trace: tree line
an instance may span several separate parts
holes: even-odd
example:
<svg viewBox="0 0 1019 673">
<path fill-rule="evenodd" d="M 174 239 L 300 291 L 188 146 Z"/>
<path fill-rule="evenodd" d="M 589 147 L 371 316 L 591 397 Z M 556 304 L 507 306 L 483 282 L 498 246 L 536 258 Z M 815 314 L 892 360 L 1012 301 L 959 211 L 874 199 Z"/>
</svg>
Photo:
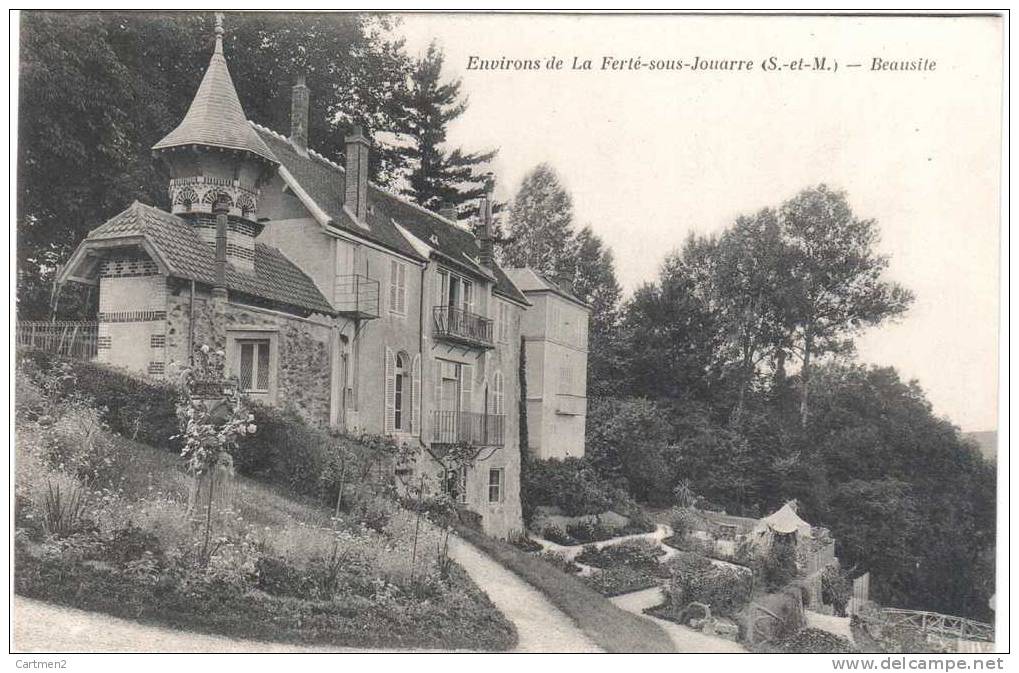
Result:
<svg viewBox="0 0 1019 673">
<path fill-rule="evenodd" d="M 601 480 L 652 506 L 687 504 L 749 516 L 762 516 L 795 498 L 805 520 L 832 528 L 840 559 L 853 574 L 872 573 L 872 596 L 882 604 L 990 619 L 988 600 L 994 590 L 995 471 L 946 419 L 936 416 L 917 381 L 903 381 L 893 367 L 867 366 L 855 360 L 854 338 L 864 330 L 902 317 L 914 299 L 911 291 L 887 279 L 888 258 L 878 252 L 878 223 L 855 215 L 846 194 L 825 185 L 810 186 L 778 205 L 737 217 L 717 235 L 691 235 L 681 248 L 667 255 L 655 277 L 622 300 L 610 252 L 587 227 L 575 233 L 570 196 L 550 166 L 542 165 L 526 176 L 509 210 L 503 256 L 509 262 L 534 266 L 551 276 L 573 277 L 579 296 L 592 304 L 586 456 L 576 467 L 579 479 L 593 470 Z"/>
</svg>

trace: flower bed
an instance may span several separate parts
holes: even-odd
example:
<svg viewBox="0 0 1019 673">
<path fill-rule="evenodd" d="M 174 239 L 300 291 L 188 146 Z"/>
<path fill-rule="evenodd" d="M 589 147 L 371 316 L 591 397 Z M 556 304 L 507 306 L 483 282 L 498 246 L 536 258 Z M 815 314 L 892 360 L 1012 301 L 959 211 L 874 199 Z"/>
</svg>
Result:
<svg viewBox="0 0 1019 673">
<path fill-rule="evenodd" d="M 647 569 L 622 565 L 616 567 L 600 570 L 583 578 L 584 582 L 604 596 L 610 597 L 650 588 L 661 584 L 662 579 Z"/>
<path fill-rule="evenodd" d="M 592 545 L 585 547 L 575 559 L 581 563 L 602 569 L 609 569 L 624 566 L 646 569 L 662 577 L 667 577 L 668 573 L 663 571 L 657 559 L 666 553 L 658 544 L 645 540 L 631 540 L 616 544 L 608 545 L 598 548 Z"/>
</svg>

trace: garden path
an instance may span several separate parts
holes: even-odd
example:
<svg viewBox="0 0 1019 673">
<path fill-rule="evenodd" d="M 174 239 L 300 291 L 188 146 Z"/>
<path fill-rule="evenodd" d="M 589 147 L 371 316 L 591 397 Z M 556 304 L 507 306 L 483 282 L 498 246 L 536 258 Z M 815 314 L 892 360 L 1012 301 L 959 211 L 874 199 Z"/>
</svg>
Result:
<svg viewBox="0 0 1019 673">
<path fill-rule="evenodd" d="M 657 623 L 663 628 L 675 645 L 679 653 L 744 653 L 748 651 L 739 644 L 724 638 L 709 636 L 684 626 L 643 613 L 643 609 L 661 604 L 664 600 L 660 587 L 647 589 L 614 597 L 609 600 L 621 608 Z"/>
<path fill-rule="evenodd" d="M 450 555 L 461 564 L 477 585 L 485 591 L 496 606 L 516 627 L 519 639 L 516 652 L 597 652 L 601 651 L 566 615 L 551 604 L 543 595 L 512 572 L 463 539 L 450 536 Z"/>
<path fill-rule="evenodd" d="M 351 653 L 380 651 L 345 647 L 312 646 L 244 640 L 178 630 L 145 624 L 97 613 L 89 612 L 15 596 L 13 600 L 14 620 L 14 652 L 117 653 L 131 652 L 190 653 Z"/>
<path fill-rule="evenodd" d="M 672 528 L 665 524 L 657 524 L 655 531 L 648 533 L 641 533 L 611 538 L 603 541 L 567 546 L 561 545 L 537 536 L 532 533 L 530 537 L 547 551 L 556 551 L 572 561 L 586 546 L 593 546 L 599 548 L 628 541 L 644 539 L 661 544 L 662 540 L 672 535 Z M 672 554 L 667 554 L 670 548 L 663 544 L 667 552 L 666 558 Z"/>
</svg>

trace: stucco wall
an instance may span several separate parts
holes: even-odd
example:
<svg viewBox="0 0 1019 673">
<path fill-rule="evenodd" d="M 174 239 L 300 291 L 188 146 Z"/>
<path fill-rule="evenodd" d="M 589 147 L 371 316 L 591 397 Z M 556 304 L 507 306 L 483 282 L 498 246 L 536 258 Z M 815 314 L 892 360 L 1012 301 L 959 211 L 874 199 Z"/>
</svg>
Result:
<svg viewBox="0 0 1019 673">
<path fill-rule="evenodd" d="M 154 263 L 141 258 L 106 261 L 102 266 L 99 281 L 98 361 L 125 368 L 143 374 L 162 375 L 165 364 L 164 343 L 166 299 L 166 278 L 156 273 Z"/>
</svg>

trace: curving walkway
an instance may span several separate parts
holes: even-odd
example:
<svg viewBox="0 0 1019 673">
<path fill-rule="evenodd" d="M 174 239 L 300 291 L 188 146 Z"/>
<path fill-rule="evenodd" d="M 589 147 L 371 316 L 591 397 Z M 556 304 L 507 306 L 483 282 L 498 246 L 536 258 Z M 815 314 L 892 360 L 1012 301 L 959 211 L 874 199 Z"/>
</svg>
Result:
<svg viewBox="0 0 1019 673">
<path fill-rule="evenodd" d="M 477 585 L 483 588 L 497 608 L 516 626 L 519 640 L 516 652 L 601 652 L 602 650 L 583 634 L 573 621 L 553 605 L 540 593 L 515 574 L 492 559 L 473 545 L 460 538 L 450 536 L 450 553 L 466 570 Z"/>
<path fill-rule="evenodd" d="M 613 597 L 611 601 L 621 608 L 655 622 L 664 629 L 680 653 L 744 653 L 748 651 L 737 643 L 730 640 L 714 636 L 709 636 L 684 626 L 643 613 L 643 609 L 661 604 L 664 600 L 661 588 L 655 587 L 649 589 Z"/>
</svg>

